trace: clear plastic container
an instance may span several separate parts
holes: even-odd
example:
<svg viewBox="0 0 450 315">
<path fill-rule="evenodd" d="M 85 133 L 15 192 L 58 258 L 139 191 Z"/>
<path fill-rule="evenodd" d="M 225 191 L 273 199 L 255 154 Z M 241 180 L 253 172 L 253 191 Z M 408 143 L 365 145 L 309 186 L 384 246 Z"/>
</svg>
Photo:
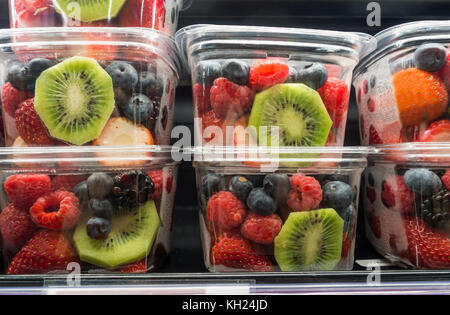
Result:
<svg viewBox="0 0 450 315">
<path fill-rule="evenodd" d="M 200 207 L 200 223 L 205 265 L 212 272 L 245 271 L 271 272 L 276 271 L 289 272 L 312 271 L 353 270 L 354 255 L 360 182 L 361 175 L 367 163 L 366 156 L 368 148 L 357 147 L 309 148 L 302 149 L 290 148 L 237 148 L 199 147 L 194 149 L 194 164 L 196 171 L 199 203 Z"/>
<path fill-rule="evenodd" d="M 355 71 L 353 84 L 356 91 L 360 122 L 361 144 L 366 145 L 378 145 L 408 142 L 450 142 L 450 122 L 448 118 L 448 110 L 450 79 L 450 54 L 448 54 L 450 46 L 450 21 L 421 21 L 394 26 L 377 34 L 378 48 L 363 60 Z"/>
<path fill-rule="evenodd" d="M 250 145 L 271 146 L 343 146 L 351 82 L 353 69 L 361 58 L 375 49 L 376 43 L 372 36 L 364 34 L 304 29 L 273 28 L 249 26 L 195 25 L 177 31 L 176 38 L 185 60 L 186 72 L 191 73 L 197 146 L 210 144 L 232 146 Z"/>
<path fill-rule="evenodd" d="M 162 33 L 153 30 L 117 28 L 33 28 L 29 29 L 9 29 L 0 31 L 0 79 L 6 146 L 44 146 L 77 145 L 112 146 L 119 145 L 169 145 L 173 120 L 175 93 L 180 65 L 175 42 Z"/>
<path fill-rule="evenodd" d="M 369 157 L 369 165 L 366 170 L 363 182 L 363 195 L 365 215 L 366 233 L 368 238 L 378 252 L 385 257 L 403 267 L 421 269 L 450 269 L 450 261 L 450 147 L 449 143 L 410 143 L 384 146 L 379 147 Z"/>
<path fill-rule="evenodd" d="M 174 200 L 177 178 L 177 163 L 171 159 L 172 147 L 138 146 L 117 148 L 111 147 L 97 148 L 93 147 L 71 148 L 16 148 L 4 149 L 0 154 L 1 204 L 0 225 L 5 273 L 12 275 L 76 272 L 87 273 L 143 273 L 161 266 L 171 249 L 171 236 Z"/>
<path fill-rule="evenodd" d="M 192 1 L 188 0 L 107 0 L 91 2 L 87 1 L 55 0 L 30 1 L 28 0 L 9 0 L 10 22 L 10 28 L 49 27 L 56 27 L 60 26 L 67 27 L 141 27 L 159 30 L 169 35 L 174 35 L 177 27 L 180 11 L 188 7 Z"/>
</svg>

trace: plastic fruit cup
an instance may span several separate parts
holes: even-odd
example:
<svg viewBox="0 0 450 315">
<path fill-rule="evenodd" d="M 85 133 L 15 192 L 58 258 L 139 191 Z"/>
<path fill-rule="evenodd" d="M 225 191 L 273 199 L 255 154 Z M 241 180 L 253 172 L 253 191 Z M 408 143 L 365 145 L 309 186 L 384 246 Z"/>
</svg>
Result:
<svg viewBox="0 0 450 315">
<path fill-rule="evenodd" d="M 450 269 L 450 170 L 450 145 L 446 143 L 410 143 L 385 146 L 381 146 L 373 153 L 369 155 L 369 165 L 364 176 L 363 196 L 365 213 L 366 235 L 377 251 L 386 258 L 403 267 L 422 269 Z"/>
<path fill-rule="evenodd" d="M 4 43 L 0 45 L 1 71 L 0 79 L 6 142 L 7 146 L 44 146 L 77 145 L 111 146 L 122 145 L 170 145 L 170 136 L 173 122 L 175 91 L 178 81 L 179 61 L 174 41 L 160 32 L 141 29 L 109 28 L 33 28 L 27 29 L 4 30 L 0 32 L 0 37 Z"/>
<path fill-rule="evenodd" d="M 352 72 L 359 59 L 374 49 L 376 45 L 372 37 L 365 34 L 302 29 L 268 28 L 263 27 L 198 25 L 185 28 L 177 33 L 176 38 L 191 74 L 192 79 L 195 123 L 197 145 L 259 146 L 342 146 L 344 139 Z"/>
<path fill-rule="evenodd" d="M 367 164 L 365 148 L 317 148 L 293 149 L 283 148 L 275 149 L 261 148 L 261 150 L 238 148 L 199 147 L 194 149 L 200 210 L 200 224 L 205 264 L 210 272 L 244 271 L 272 272 L 277 271 L 288 272 L 349 270 L 353 268 L 360 181 L 361 174 Z"/>
<path fill-rule="evenodd" d="M 448 117 L 449 90 L 450 84 L 450 56 L 448 48 L 450 41 L 450 21 L 425 21 L 405 24 L 391 28 L 381 32 L 375 36 L 378 42 L 378 49 L 362 60 L 355 72 L 353 84 L 356 91 L 360 122 L 361 140 L 363 145 L 378 145 L 408 142 L 450 142 L 450 121 Z"/>
<path fill-rule="evenodd" d="M 161 265 L 170 252 L 172 217 L 177 177 L 177 163 L 171 159 L 171 147 L 143 146 L 137 147 L 123 147 L 129 153 L 125 159 L 119 149 L 113 147 L 105 148 L 48 148 L 6 149 L 1 154 L 1 204 L 0 225 L 3 255 L 5 263 L 5 273 L 9 275 L 62 273 L 76 269 L 84 273 L 144 273 Z M 103 159 L 115 160 L 117 167 L 105 166 Z M 130 165 L 130 161 L 140 160 L 140 167 Z M 99 153 L 107 154 L 107 158 L 99 158 Z M 144 155 L 151 151 L 151 157 Z"/>
<path fill-rule="evenodd" d="M 24 0 L 10 0 L 9 4 L 11 28 L 48 27 L 113 27 L 117 26 L 124 27 L 141 27 L 159 30 L 169 35 L 174 35 L 177 27 L 180 10 L 187 8 L 191 2 L 186 0 L 102 0 L 93 2 L 84 0 L 40 0 L 36 1 Z"/>
</svg>

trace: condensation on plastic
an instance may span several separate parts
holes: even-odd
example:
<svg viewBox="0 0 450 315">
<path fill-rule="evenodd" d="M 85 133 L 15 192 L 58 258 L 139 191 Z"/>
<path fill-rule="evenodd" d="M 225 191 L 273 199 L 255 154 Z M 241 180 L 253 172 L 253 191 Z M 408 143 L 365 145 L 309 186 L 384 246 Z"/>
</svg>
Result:
<svg viewBox="0 0 450 315">
<path fill-rule="evenodd" d="M 49 0 L 46 6 L 34 8 L 35 6 L 22 4 L 22 0 L 9 0 L 10 26 L 12 28 L 43 27 L 52 27 L 56 26 L 60 27 L 73 26 L 89 26 L 90 22 L 95 26 L 118 26 L 120 15 L 127 4 L 127 1 L 134 1 L 134 7 L 136 10 L 132 17 L 137 19 L 129 22 L 135 27 L 143 27 L 160 30 L 165 33 L 172 36 L 176 33 L 180 11 L 185 10 L 192 4 L 192 0 L 159 0 L 164 2 L 164 15 L 159 19 L 153 16 L 150 26 L 144 19 L 148 19 L 143 12 L 138 10 L 143 6 L 157 5 L 156 1 L 141 0 L 126 0 L 118 12 L 116 16 L 112 16 L 113 12 L 109 11 L 108 16 L 103 19 L 89 22 L 81 22 L 82 9 L 75 0 L 66 7 L 71 11 L 67 13 L 60 9 L 57 1 L 53 0 Z M 117 0 L 109 0 L 109 8 L 113 7 L 113 3 Z"/>
<path fill-rule="evenodd" d="M 161 199 L 156 204 L 161 225 L 150 250 L 147 254 L 145 264 L 147 271 L 158 269 L 164 262 L 171 250 L 171 228 L 173 220 L 174 197 L 176 192 L 178 164 L 171 157 L 180 150 L 169 146 L 139 146 L 125 147 L 43 147 L 21 148 L 3 148 L 0 153 L 0 178 L 2 183 L 10 176 L 18 174 L 45 174 L 51 176 L 80 176 L 85 177 L 98 172 L 107 173 L 112 175 L 132 171 L 142 171 L 146 173 L 154 171 L 162 171 L 161 186 Z M 3 238 L 1 246 L 5 265 L 5 273 L 15 254 L 20 249 Z M 107 270 L 91 265 L 82 264 L 80 272 L 84 274 L 100 274 L 117 273 L 117 270 Z M 8 204 L 8 197 L 2 184 L 0 190 L 0 205 L 3 210 Z M 48 273 L 64 273 L 64 270 L 55 270 Z"/>
</svg>

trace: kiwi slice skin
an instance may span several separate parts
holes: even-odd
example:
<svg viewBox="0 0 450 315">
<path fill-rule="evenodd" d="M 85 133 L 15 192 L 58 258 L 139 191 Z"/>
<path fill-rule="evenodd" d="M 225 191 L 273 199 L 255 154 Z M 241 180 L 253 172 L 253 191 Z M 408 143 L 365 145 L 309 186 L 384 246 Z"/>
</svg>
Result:
<svg viewBox="0 0 450 315">
<path fill-rule="evenodd" d="M 119 209 L 114 215 L 112 219 L 112 230 L 109 236 L 106 240 L 96 240 L 89 237 L 86 232 L 86 224 L 91 215 L 88 211 L 78 225 L 75 231 L 73 239 L 77 251 L 82 261 L 107 269 L 115 269 L 119 267 L 139 261 L 148 256 L 155 240 L 161 224 L 154 201 L 150 200 L 145 204 L 132 210 L 126 209 Z"/>
<path fill-rule="evenodd" d="M 334 209 L 320 209 L 307 212 L 292 212 L 289 216 L 278 236 L 275 239 L 274 255 L 276 260 L 282 271 L 292 272 L 299 271 L 329 271 L 335 269 L 341 258 L 344 222 Z"/>
<path fill-rule="evenodd" d="M 332 126 L 332 121 L 322 100 L 318 92 L 303 84 L 278 84 L 256 95 L 249 120 L 249 126 L 256 128 L 257 138 L 261 145 L 274 146 L 292 146 L 296 147 L 305 146 L 309 147 L 325 145 Z M 272 143 L 271 126 L 279 126 L 279 143 Z M 263 141 L 267 141 L 267 143 L 260 143 Z"/>
<path fill-rule="evenodd" d="M 57 13 L 64 15 L 70 18 L 84 22 L 92 22 L 100 20 L 108 20 L 116 17 L 119 13 L 126 1 L 127 0 L 53 0 L 53 4 Z M 76 6 L 79 5 L 79 8 Z"/>
<path fill-rule="evenodd" d="M 35 108 L 39 116 L 49 131 L 50 135 L 55 138 L 76 145 L 82 145 L 99 137 L 115 107 L 112 79 L 104 69 L 99 65 L 97 61 L 91 58 L 75 56 L 67 59 L 41 73 L 36 82 L 35 97 Z"/>
</svg>

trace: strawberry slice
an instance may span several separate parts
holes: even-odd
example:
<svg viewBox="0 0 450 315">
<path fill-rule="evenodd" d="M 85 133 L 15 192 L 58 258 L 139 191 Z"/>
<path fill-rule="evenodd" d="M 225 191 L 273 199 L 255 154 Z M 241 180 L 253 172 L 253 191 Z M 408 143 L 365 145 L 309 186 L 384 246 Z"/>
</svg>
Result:
<svg viewBox="0 0 450 315">
<path fill-rule="evenodd" d="M 128 0 L 123 7 L 120 14 L 119 19 L 119 25 L 122 27 L 142 27 L 156 29 L 158 30 L 164 28 L 165 16 L 164 0 Z"/>
<path fill-rule="evenodd" d="M 418 141 L 421 142 L 446 142 L 450 141 L 450 120 L 441 120 L 433 123 L 424 131 L 419 135 Z"/>
</svg>

